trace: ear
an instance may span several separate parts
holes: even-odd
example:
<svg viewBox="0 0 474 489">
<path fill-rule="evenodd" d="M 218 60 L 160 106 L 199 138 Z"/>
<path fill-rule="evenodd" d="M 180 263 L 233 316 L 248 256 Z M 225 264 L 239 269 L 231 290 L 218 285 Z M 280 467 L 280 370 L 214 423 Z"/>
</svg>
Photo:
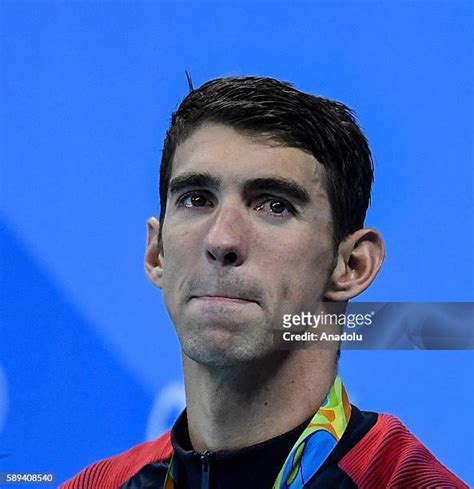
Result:
<svg viewBox="0 0 474 489">
<path fill-rule="evenodd" d="M 338 249 L 336 265 L 330 277 L 324 298 L 330 301 L 347 301 L 358 295 L 368 288 L 376 276 L 382 265 L 385 255 L 385 247 L 383 239 L 381 235 L 377 230 L 369 228 L 363 228 L 346 237 L 340 244 Z"/>
<path fill-rule="evenodd" d="M 158 243 L 159 221 L 153 217 L 147 220 L 147 236 L 146 241 L 145 264 L 145 271 L 150 282 L 160 288 L 162 287 L 163 263 L 163 256 L 159 250 Z"/>
</svg>

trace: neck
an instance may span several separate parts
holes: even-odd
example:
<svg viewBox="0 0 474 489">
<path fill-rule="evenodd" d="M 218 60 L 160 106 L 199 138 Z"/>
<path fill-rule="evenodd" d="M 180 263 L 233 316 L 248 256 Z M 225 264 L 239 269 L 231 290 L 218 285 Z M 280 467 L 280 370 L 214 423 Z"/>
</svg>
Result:
<svg viewBox="0 0 474 489">
<path fill-rule="evenodd" d="M 216 368 L 200 364 L 183 354 L 183 362 L 185 381 L 188 424 L 190 439 L 194 450 L 199 451 L 234 450 L 259 443 L 289 431 L 302 423 L 319 409 L 336 377 L 335 351 L 307 348 L 296 350 L 279 352 L 272 357 L 237 366 Z"/>
</svg>

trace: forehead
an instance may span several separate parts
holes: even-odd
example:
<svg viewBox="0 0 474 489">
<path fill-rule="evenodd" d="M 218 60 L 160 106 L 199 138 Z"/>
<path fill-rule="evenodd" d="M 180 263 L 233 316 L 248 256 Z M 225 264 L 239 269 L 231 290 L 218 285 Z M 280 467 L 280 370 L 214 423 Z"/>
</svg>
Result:
<svg viewBox="0 0 474 489">
<path fill-rule="evenodd" d="M 262 138 L 249 136 L 226 125 L 210 124 L 201 127 L 194 131 L 184 142 L 177 147 L 173 161 L 172 177 L 193 171 L 206 172 L 221 177 L 224 183 L 238 183 L 252 178 L 276 176 L 296 180 L 308 188 L 315 187 L 322 189 L 322 182 L 324 167 L 311 155 L 297 148 L 281 146 L 271 141 Z"/>
</svg>

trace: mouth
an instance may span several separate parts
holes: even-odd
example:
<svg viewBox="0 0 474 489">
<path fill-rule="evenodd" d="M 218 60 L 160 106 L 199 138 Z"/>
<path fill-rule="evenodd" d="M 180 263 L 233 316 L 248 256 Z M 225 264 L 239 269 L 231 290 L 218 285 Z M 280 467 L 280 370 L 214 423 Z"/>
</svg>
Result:
<svg viewBox="0 0 474 489">
<path fill-rule="evenodd" d="M 247 304 L 252 303 L 259 304 L 254 300 L 249 298 L 224 294 L 206 294 L 208 295 L 191 296 L 191 300 L 194 299 L 208 302 L 226 304 Z"/>
</svg>

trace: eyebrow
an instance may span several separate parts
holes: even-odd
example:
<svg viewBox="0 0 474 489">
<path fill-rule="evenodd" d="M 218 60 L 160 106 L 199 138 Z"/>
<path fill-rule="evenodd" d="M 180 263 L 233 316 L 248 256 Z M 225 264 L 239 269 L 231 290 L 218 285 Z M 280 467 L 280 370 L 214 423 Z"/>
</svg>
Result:
<svg viewBox="0 0 474 489">
<path fill-rule="evenodd" d="M 197 188 L 208 188 L 214 190 L 218 190 L 221 184 L 221 179 L 214 176 L 208 173 L 186 173 L 180 176 L 179 176 L 172 179 L 169 185 L 169 193 L 172 194 L 178 193 L 186 189 L 194 187 Z"/>
<path fill-rule="evenodd" d="M 266 178 L 256 178 L 244 183 L 243 189 L 245 194 L 259 192 L 257 191 L 276 192 L 285 195 L 301 205 L 309 204 L 310 200 L 310 196 L 307 190 L 299 184 L 292 180 L 280 177 L 268 177 Z"/>
<path fill-rule="evenodd" d="M 300 205 L 308 204 L 311 200 L 308 191 L 296 182 L 290 179 L 279 177 L 260 177 L 244 182 L 243 189 L 243 194 L 246 195 L 258 192 L 274 192 L 282 194 L 292 199 Z M 208 173 L 196 173 L 192 172 L 181 175 L 172 179 L 169 185 L 169 194 L 176 194 L 190 188 L 206 188 L 217 191 L 221 185 L 221 179 Z"/>
</svg>

